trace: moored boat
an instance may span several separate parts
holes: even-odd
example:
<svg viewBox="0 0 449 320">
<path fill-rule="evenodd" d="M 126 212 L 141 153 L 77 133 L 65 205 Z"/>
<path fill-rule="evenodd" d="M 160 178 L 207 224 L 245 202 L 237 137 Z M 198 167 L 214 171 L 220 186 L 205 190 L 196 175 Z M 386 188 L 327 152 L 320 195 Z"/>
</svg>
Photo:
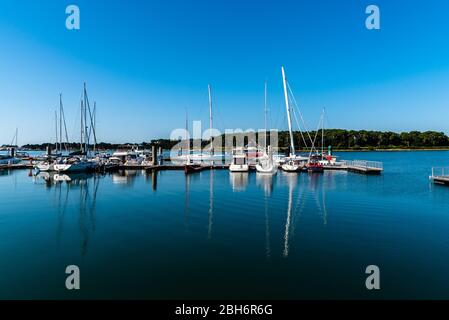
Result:
<svg viewBox="0 0 449 320">
<path fill-rule="evenodd" d="M 69 158 L 67 159 L 66 159 L 60 163 L 55 164 L 54 167 L 55 171 L 60 172 L 85 172 L 94 170 L 98 164 L 94 161 L 90 161 L 86 159 L 82 158 Z"/>
<path fill-rule="evenodd" d="M 245 150 L 234 150 L 233 154 L 232 161 L 229 167 L 230 172 L 248 172 L 249 170 L 248 160 L 247 155 L 244 151 Z"/>
<path fill-rule="evenodd" d="M 258 173 L 271 174 L 276 174 L 278 170 L 278 166 L 274 160 L 271 149 L 272 148 L 268 147 L 268 153 L 264 154 L 264 156 L 260 158 L 256 166 L 256 170 Z"/>
<path fill-rule="evenodd" d="M 317 156 L 311 156 L 309 161 L 306 165 L 305 167 L 309 173 L 321 173 L 324 171 L 324 167 L 323 166 L 320 162 Z"/>
</svg>

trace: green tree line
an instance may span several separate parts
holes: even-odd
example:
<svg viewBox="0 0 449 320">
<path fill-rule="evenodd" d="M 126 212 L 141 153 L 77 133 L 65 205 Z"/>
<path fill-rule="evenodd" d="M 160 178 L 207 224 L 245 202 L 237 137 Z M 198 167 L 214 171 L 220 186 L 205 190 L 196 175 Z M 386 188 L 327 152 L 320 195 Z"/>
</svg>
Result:
<svg viewBox="0 0 449 320">
<path fill-rule="evenodd" d="M 449 137 L 442 132 L 429 131 L 423 132 L 415 131 L 398 133 L 394 132 L 390 132 L 359 130 L 329 129 L 324 130 L 324 147 L 331 146 L 336 150 L 354 150 L 397 149 L 449 148 Z M 134 143 L 114 144 L 103 142 L 97 144 L 97 150 L 130 149 L 133 145 L 143 149 L 149 148 L 153 145 L 166 149 L 170 149 L 180 142 L 167 139 L 155 139 L 148 142 Z M 314 139 L 316 135 L 315 147 L 321 147 L 322 136 L 320 131 L 317 133 L 314 131 L 302 133 L 298 132 L 294 132 L 295 146 L 299 149 L 305 149 L 304 138 L 309 149 L 311 145 L 309 135 Z M 279 131 L 278 136 L 279 141 L 278 144 L 281 149 L 288 149 L 289 143 L 289 136 L 288 131 Z M 29 144 L 22 146 L 24 149 L 33 150 L 45 150 L 48 145 L 54 148 L 54 144 L 45 143 L 43 144 Z M 67 147 L 71 150 L 79 150 L 79 143 L 69 143 Z M 202 146 L 206 145 L 208 141 L 203 141 Z M 223 144 L 225 139 L 222 136 Z M 248 142 L 246 138 L 245 143 Z"/>
</svg>

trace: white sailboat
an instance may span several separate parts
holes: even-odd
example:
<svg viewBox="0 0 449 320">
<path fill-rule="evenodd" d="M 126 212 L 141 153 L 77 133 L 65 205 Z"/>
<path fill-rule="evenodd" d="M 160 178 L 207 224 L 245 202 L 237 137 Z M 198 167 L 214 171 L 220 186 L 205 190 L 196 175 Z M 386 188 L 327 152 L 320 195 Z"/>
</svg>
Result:
<svg viewBox="0 0 449 320">
<path fill-rule="evenodd" d="M 204 153 L 202 152 L 198 154 L 193 153 L 189 155 L 191 161 L 195 163 L 198 162 L 203 162 L 212 163 L 212 165 L 214 161 L 221 161 L 222 157 L 221 155 L 215 155 L 215 152 L 213 142 L 214 142 L 213 135 L 213 109 L 212 88 L 210 84 L 208 86 L 209 114 L 209 122 L 210 142 L 209 149 L 208 153 Z"/>
<path fill-rule="evenodd" d="M 84 172 L 93 170 L 99 165 L 96 161 L 88 158 L 89 152 L 89 147 L 90 137 L 93 132 L 94 139 L 94 149 L 96 145 L 96 134 L 95 130 L 94 121 L 92 117 L 89 100 L 87 94 L 86 85 L 84 82 L 83 94 L 83 98 L 81 102 L 81 138 L 80 145 L 81 149 L 80 156 L 75 156 L 65 159 L 60 163 L 54 165 L 55 171 L 60 172 Z M 90 129 L 88 121 L 89 119 L 90 125 Z"/>
<path fill-rule="evenodd" d="M 290 172 L 298 172 L 301 168 L 300 161 L 303 160 L 302 157 L 297 157 L 295 153 L 294 140 L 292 129 L 291 112 L 290 102 L 289 100 L 287 84 L 284 67 L 281 67 L 282 73 L 284 92 L 285 100 L 287 115 L 288 124 L 290 140 L 290 152 L 289 157 L 286 158 L 286 162 L 281 167 L 283 171 Z"/>
<path fill-rule="evenodd" d="M 62 159 L 58 159 L 62 154 L 63 138 L 62 140 L 63 133 L 62 128 L 64 124 L 65 131 L 66 143 L 68 143 L 68 136 L 66 122 L 65 117 L 62 100 L 62 94 L 60 94 L 59 104 L 59 127 L 58 124 L 58 112 L 55 110 L 55 125 L 56 133 L 55 137 L 56 139 L 55 145 L 55 149 L 54 153 L 50 152 L 50 149 L 48 149 L 47 159 L 36 164 L 35 167 L 39 172 L 49 172 L 56 171 L 55 166 Z M 67 144 L 65 144 L 65 150 L 67 153 Z"/>
<path fill-rule="evenodd" d="M 271 147 L 268 147 L 268 151 L 263 157 L 259 158 L 258 162 L 256 166 L 256 169 L 258 173 L 269 174 L 276 174 L 278 170 L 278 166 L 274 160 L 272 152 Z"/>
<path fill-rule="evenodd" d="M 258 173 L 269 174 L 277 174 L 278 166 L 273 157 L 273 154 L 271 146 L 267 146 L 267 84 L 265 81 L 265 102 L 264 106 L 265 122 L 265 148 L 263 156 L 258 159 L 258 163 L 256 165 L 256 170 Z"/>
</svg>

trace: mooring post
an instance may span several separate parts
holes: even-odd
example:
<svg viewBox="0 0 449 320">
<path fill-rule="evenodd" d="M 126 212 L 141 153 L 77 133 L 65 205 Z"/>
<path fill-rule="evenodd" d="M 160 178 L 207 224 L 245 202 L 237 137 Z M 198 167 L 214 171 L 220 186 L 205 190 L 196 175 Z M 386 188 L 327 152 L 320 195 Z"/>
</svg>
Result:
<svg viewBox="0 0 449 320">
<path fill-rule="evenodd" d="M 152 164 L 153 166 L 157 165 L 157 158 L 156 147 L 154 144 L 152 147 Z"/>
<path fill-rule="evenodd" d="M 161 145 L 160 147 L 159 145 L 158 154 L 160 158 L 160 160 L 158 162 L 159 165 L 162 165 L 163 163 L 162 149 Z"/>
</svg>

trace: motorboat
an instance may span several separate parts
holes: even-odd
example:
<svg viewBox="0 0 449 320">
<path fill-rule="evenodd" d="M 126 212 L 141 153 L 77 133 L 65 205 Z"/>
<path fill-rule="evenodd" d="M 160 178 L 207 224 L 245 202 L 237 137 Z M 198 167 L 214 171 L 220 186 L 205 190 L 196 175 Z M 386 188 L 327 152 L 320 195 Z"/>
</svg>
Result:
<svg viewBox="0 0 449 320">
<path fill-rule="evenodd" d="M 249 172 L 249 168 L 247 154 L 242 150 L 239 151 L 241 152 L 237 151 L 233 152 L 232 162 L 231 163 L 228 169 L 232 172 Z"/>
<path fill-rule="evenodd" d="M 321 173 L 324 171 L 324 167 L 323 166 L 320 162 L 318 157 L 314 156 L 311 156 L 308 163 L 305 166 L 308 172 L 313 173 Z"/>
<path fill-rule="evenodd" d="M 60 172 L 85 172 L 94 170 L 97 166 L 97 162 L 83 158 L 79 158 L 73 157 L 74 158 L 69 158 L 65 159 L 60 163 L 55 164 L 54 167 L 55 171 Z"/>
</svg>

